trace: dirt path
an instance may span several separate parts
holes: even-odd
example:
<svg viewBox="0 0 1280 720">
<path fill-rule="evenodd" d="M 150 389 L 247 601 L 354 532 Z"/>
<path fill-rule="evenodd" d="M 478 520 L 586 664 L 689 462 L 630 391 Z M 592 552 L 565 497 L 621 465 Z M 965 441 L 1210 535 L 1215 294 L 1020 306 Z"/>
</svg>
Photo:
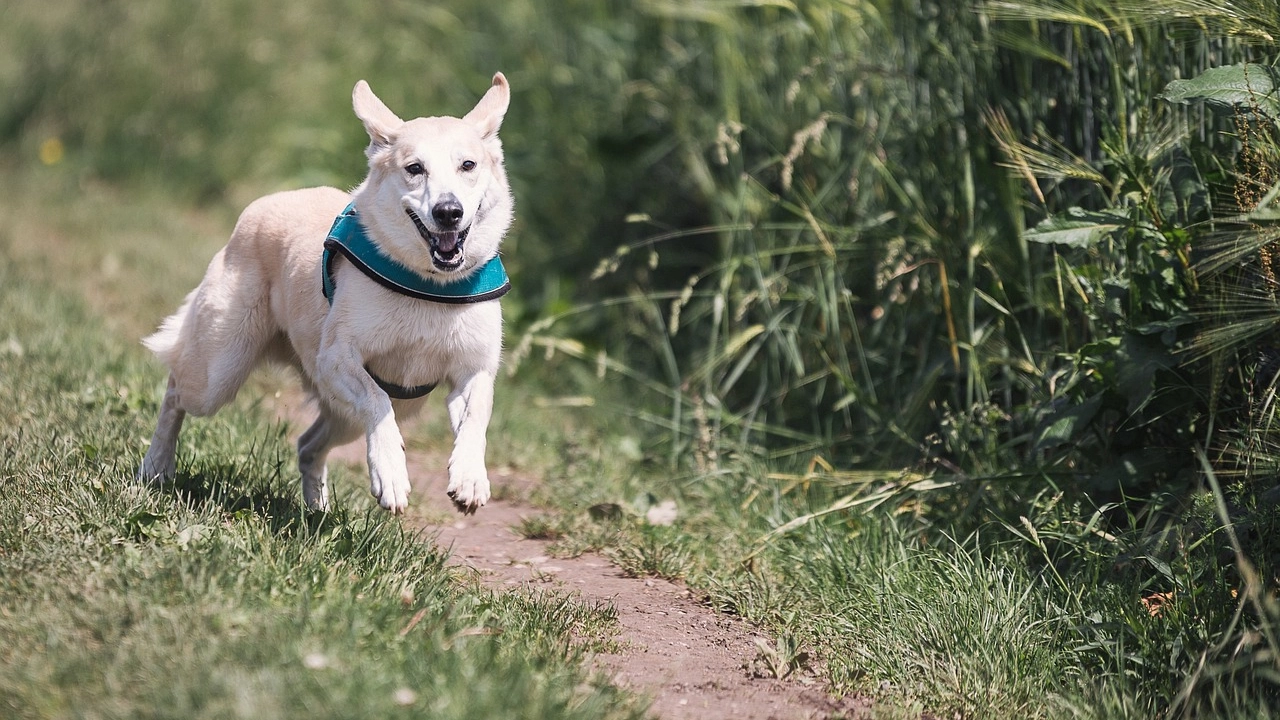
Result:
<svg viewBox="0 0 1280 720">
<path fill-rule="evenodd" d="M 618 613 L 617 653 L 596 655 L 592 661 L 622 686 L 652 698 L 651 714 L 664 720 L 704 719 L 783 720 L 862 716 L 868 711 L 865 703 L 849 699 L 833 701 L 816 685 L 754 677 L 750 666 L 759 653 L 755 638 L 762 637 L 741 620 L 721 615 L 695 600 L 685 587 L 657 578 L 628 578 L 606 559 L 592 553 L 573 558 L 552 558 L 546 541 L 524 539 L 512 529 L 525 517 L 540 513 L 536 508 L 511 500 L 493 500 L 472 517 L 457 514 L 445 494 L 446 480 L 444 454 L 437 458 L 409 451 L 410 474 L 415 482 L 407 522 L 413 523 L 451 550 L 451 563 L 475 569 L 483 583 L 496 588 L 545 587 L 575 594 L 587 602 L 610 602 Z M 364 475 L 363 440 L 334 451 L 329 462 L 349 463 Z M 297 428 L 310 413 L 282 397 L 278 412 Z M 528 485 L 528 480 L 496 474 L 495 484 Z"/>
<path fill-rule="evenodd" d="M 835 708 L 816 686 L 753 678 L 748 667 L 758 652 L 751 629 L 739 620 L 719 615 L 693 599 L 686 588 L 661 579 L 624 577 L 619 569 L 598 555 L 589 554 L 573 558 L 549 557 L 548 542 L 524 539 L 510 529 L 525 516 L 537 513 L 532 507 L 495 500 L 471 518 L 457 517 L 452 523 L 430 528 L 441 545 L 452 548 L 453 561 L 475 568 L 485 582 L 494 587 L 550 587 L 577 594 L 588 602 L 609 602 L 618 610 L 618 654 L 597 655 L 593 661 L 611 674 L 617 683 L 653 698 L 651 713 L 664 719 L 739 718 L 826 718 Z M 448 481 L 442 473 L 417 472 L 416 501 L 448 510 L 444 489 Z"/>
</svg>

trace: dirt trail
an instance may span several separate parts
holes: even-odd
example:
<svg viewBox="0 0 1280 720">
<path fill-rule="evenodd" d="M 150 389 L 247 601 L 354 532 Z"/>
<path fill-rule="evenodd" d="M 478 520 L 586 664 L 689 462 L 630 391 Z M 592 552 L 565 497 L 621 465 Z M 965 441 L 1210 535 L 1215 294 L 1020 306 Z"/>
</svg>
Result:
<svg viewBox="0 0 1280 720">
<path fill-rule="evenodd" d="M 456 514 L 444 492 L 447 484 L 444 456 L 432 457 L 410 450 L 409 464 L 414 486 L 407 522 L 414 523 L 451 551 L 451 564 L 474 568 L 483 583 L 496 588 L 538 587 L 578 594 L 585 602 L 610 602 L 618 611 L 617 653 L 596 655 L 592 661 L 618 684 L 653 699 L 650 714 L 665 720 L 703 719 L 784 720 L 862 716 L 868 711 L 865 702 L 848 699 L 833 702 L 818 686 L 754 677 L 750 666 L 759 653 L 755 639 L 762 636 L 740 620 L 718 614 L 695 600 L 685 587 L 657 578 L 629 578 L 602 556 L 588 554 L 573 558 L 552 558 L 546 541 L 524 539 L 512 529 L 524 518 L 540 511 L 517 500 L 494 499 L 474 516 Z M 363 440 L 333 451 L 329 462 L 349 463 L 365 474 Z M 278 412 L 297 429 L 311 413 L 282 397 Z M 495 486 L 529 487 L 526 479 L 492 474 Z M 510 497 L 509 488 L 498 495 Z"/>
</svg>

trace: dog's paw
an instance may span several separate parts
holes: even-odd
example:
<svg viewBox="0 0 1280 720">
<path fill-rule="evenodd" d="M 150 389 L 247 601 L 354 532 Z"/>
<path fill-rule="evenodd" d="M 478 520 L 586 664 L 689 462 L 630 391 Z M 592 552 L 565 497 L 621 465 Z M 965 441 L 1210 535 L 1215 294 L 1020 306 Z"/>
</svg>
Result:
<svg viewBox="0 0 1280 720">
<path fill-rule="evenodd" d="M 150 452 L 144 458 L 135 475 L 135 479 L 142 482 L 147 482 L 161 485 L 172 481 L 176 476 L 176 464 L 173 458 L 163 459 L 154 458 Z"/>
<path fill-rule="evenodd" d="M 491 495 L 490 483 L 484 467 L 469 469 L 450 469 L 450 482 L 447 489 L 447 494 L 452 500 L 457 510 L 465 514 L 472 514 L 487 503 Z"/>
<path fill-rule="evenodd" d="M 327 512 L 329 508 L 329 487 L 327 481 L 327 468 L 322 465 L 319 472 L 302 473 L 302 481 L 304 502 L 307 508 L 314 511 Z"/>
<path fill-rule="evenodd" d="M 403 447 L 397 436 L 395 443 L 370 443 L 368 457 L 370 476 L 370 493 L 377 498 L 381 507 L 395 514 L 401 514 L 407 509 L 410 486 Z"/>
<path fill-rule="evenodd" d="M 406 468 L 402 465 L 378 468 L 371 467 L 370 474 L 371 483 L 370 488 L 371 494 L 378 499 L 380 506 L 394 514 L 401 514 L 407 509 L 410 486 Z"/>
</svg>

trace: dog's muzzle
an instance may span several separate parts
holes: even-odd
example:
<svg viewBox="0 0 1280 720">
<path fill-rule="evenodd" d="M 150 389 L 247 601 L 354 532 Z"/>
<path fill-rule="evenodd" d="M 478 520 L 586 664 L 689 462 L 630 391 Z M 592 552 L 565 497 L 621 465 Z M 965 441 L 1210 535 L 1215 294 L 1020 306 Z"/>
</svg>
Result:
<svg viewBox="0 0 1280 720">
<path fill-rule="evenodd" d="M 458 269 L 463 264 L 463 245 L 469 233 L 470 226 L 457 230 L 451 230 L 432 232 L 425 224 L 417 213 L 410 209 L 406 209 L 407 214 L 414 224 L 419 234 L 430 249 L 433 265 L 439 270 L 450 271 Z"/>
</svg>

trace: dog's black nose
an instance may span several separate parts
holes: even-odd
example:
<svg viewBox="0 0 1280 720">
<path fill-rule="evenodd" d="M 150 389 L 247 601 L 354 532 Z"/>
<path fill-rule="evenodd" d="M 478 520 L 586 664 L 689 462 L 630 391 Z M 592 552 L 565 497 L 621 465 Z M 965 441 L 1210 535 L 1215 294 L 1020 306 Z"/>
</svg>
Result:
<svg viewBox="0 0 1280 720">
<path fill-rule="evenodd" d="M 450 193 L 445 193 L 431 209 L 431 214 L 436 223 L 442 227 L 449 228 L 456 227 L 463 217 L 464 209 L 456 197 Z"/>
</svg>

